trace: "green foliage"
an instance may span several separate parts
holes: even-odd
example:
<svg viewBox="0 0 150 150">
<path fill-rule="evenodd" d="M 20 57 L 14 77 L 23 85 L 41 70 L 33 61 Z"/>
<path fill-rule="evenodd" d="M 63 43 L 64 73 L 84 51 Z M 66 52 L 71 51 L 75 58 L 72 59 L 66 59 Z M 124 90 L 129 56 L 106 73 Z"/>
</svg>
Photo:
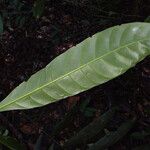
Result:
<svg viewBox="0 0 150 150">
<path fill-rule="evenodd" d="M 76 46 L 71 48 L 67 51 L 61 55 L 56 58 L 43 69 L 32 76 L 28 81 L 21 84 L 6 97 L 0 104 L 0 111 L 4 111 L 18 109 L 28 109 L 42 106 L 56 101 L 79 93 L 87 90 L 93 87 L 104 83 L 122 74 L 132 67 L 138 62 L 142 60 L 150 54 L 150 23 L 129 23 L 107 29 L 88 38 Z"/>
</svg>

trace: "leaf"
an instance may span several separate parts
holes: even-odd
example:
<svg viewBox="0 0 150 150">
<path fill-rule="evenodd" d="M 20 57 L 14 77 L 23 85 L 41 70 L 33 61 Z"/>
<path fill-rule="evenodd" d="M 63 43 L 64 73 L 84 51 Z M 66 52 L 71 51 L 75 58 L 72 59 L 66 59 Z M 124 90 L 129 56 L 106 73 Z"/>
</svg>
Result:
<svg viewBox="0 0 150 150">
<path fill-rule="evenodd" d="M 0 104 L 0 111 L 12 110 L 17 109 L 26 109 L 38 107 L 42 106 L 79 93 L 87 90 L 98 85 L 106 82 L 122 74 L 132 67 L 138 62 L 142 60 L 150 54 L 150 23 L 129 23 L 107 29 L 88 38 L 76 46 L 71 48 L 67 51 L 56 58 L 43 69 L 32 76 L 28 81 L 21 84 L 6 97 Z"/>
<path fill-rule="evenodd" d="M 3 33 L 3 22 L 1 14 L 0 17 L 0 34 Z"/>
<path fill-rule="evenodd" d="M 135 121 L 135 119 L 131 120 L 130 120 L 122 124 L 117 130 L 118 131 L 111 132 L 107 135 L 106 135 L 98 141 L 92 145 L 89 149 L 90 150 L 104 150 L 109 147 L 116 143 L 117 142 L 123 137 L 127 134 L 127 133 L 132 127 Z"/>
<path fill-rule="evenodd" d="M 64 147 L 68 149 L 70 148 L 70 149 L 77 146 L 86 144 L 87 143 L 91 142 L 92 139 L 96 137 L 99 133 L 101 133 L 106 126 L 110 121 L 114 115 L 116 110 L 116 108 L 113 108 L 111 109 L 105 113 L 95 121 L 90 123 L 90 124 L 85 127 L 74 136 L 65 143 Z"/>
<path fill-rule="evenodd" d="M 11 150 L 24 150 L 26 149 L 22 146 L 24 145 L 22 145 L 17 141 L 15 141 L 17 140 L 13 138 L 8 136 L 4 136 L 0 135 L 0 143 L 5 146 Z"/>
<path fill-rule="evenodd" d="M 39 18 L 40 18 L 44 10 L 44 8 L 45 0 L 36 0 L 34 4 L 33 11 L 33 16 L 38 19 Z"/>
</svg>

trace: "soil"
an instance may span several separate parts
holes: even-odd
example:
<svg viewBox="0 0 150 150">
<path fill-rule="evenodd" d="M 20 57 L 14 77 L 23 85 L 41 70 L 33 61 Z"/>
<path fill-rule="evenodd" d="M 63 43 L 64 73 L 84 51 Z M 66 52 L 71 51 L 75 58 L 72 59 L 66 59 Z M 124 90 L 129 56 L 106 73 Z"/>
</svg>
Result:
<svg viewBox="0 0 150 150">
<path fill-rule="evenodd" d="M 137 122 L 133 129 L 125 137 L 110 148 L 110 150 L 128 150 L 133 148 L 142 144 L 150 144 L 150 138 L 136 139 L 129 138 L 132 133 L 147 130 L 150 126 L 150 64 L 149 66 L 150 58 L 148 57 L 128 71 L 123 75 L 109 82 L 82 93 L 77 95 L 43 107 L 30 110 L 20 111 L 12 111 L 1 113 L 7 121 L 5 121 L 0 116 L 0 121 L 1 125 L 6 126 L 12 136 L 16 138 L 20 142 L 26 145 L 30 150 L 34 148 L 35 144 L 41 142 L 39 150 L 46 150 L 50 145 L 54 144 L 57 150 L 68 139 L 89 123 L 108 110 L 112 105 L 116 104 L 120 106 L 121 110 L 112 120 L 112 122 L 108 125 L 107 130 L 116 130 L 120 124 L 133 116 L 137 116 Z M 0 41 L 0 92 L 0 100 L 2 100 L 18 85 L 29 78 L 33 74 L 45 66 L 56 57 L 74 45 L 80 42 L 84 39 L 98 32 L 111 26 L 128 22 L 139 21 L 143 21 L 149 14 L 150 5 L 148 0 L 143 3 L 133 12 L 134 4 L 129 1 L 125 0 L 118 4 L 109 6 L 103 9 L 108 11 L 106 12 L 101 12 L 99 8 L 94 4 L 90 6 L 84 2 L 79 5 L 74 5 L 71 3 L 56 0 L 49 2 L 43 15 L 40 19 L 36 20 L 29 15 L 29 17 L 23 27 L 19 27 L 13 24 L 11 28 L 6 27 L 4 32 Z M 92 108 L 92 112 L 84 113 L 86 112 L 79 111 L 72 116 L 72 122 L 68 123 L 54 138 L 51 138 L 51 134 L 56 124 L 62 120 L 66 113 L 70 111 L 75 103 L 78 107 L 82 103 L 87 101 L 88 98 L 90 100 L 88 107 Z M 109 8 L 113 8 L 116 13 L 111 12 Z"/>
</svg>

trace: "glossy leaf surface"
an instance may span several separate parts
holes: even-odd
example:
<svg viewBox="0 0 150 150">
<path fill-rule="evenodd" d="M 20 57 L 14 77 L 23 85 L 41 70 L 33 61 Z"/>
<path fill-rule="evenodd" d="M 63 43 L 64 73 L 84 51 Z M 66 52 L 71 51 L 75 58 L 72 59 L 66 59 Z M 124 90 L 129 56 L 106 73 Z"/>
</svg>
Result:
<svg viewBox="0 0 150 150">
<path fill-rule="evenodd" d="M 70 96 L 74 95 L 98 85 L 106 82 L 122 74 L 130 68 L 150 54 L 150 23 L 130 23 L 128 24 L 124 24 L 120 26 L 116 26 L 105 30 L 96 34 L 77 45 L 71 48 L 67 51 L 56 58 L 43 69 L 38 72 L 32 76 L 28 81 L 21 84 L 6 97 L 0 104 L 0 111 L 3 111 L 17 109 L 27 109 L 42 106 Z"/>
</svg>

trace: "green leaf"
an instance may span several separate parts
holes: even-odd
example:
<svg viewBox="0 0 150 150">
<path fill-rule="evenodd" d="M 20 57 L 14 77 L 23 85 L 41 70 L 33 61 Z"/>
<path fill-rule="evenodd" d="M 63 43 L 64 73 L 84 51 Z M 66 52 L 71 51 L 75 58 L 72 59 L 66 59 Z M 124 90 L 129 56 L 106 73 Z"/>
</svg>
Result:
<svg viewBox="0 0 150 150">
<path fill-rule="evenodd" d="M 1 14 L 0 17 L 0 34 L 3 33 L 3 22 Z"/>
<path fill-rule="evenodd" d="M 32 76 L 28 81 L 21 84 L 6 97 L 0 104 L 0 111 L 12 110 L 17 109 L 26 109 L 38 107 L 45 105 L 70 96 L 75 95 L 83 91 L 85 91 L 100 84 L 104 83 L 122 74 L 132 67 L 138 62 L 142 60 L 150 54 L 150 23 L 129 23 L 107 29 L 88 38 L 76 46 L 71 48 L 67 51 L 56 58 L 43 69 Z"/>
<path fill-rule="evenodd" d="M 25 147 L 24 149 L 23 145 L 20 144 L 17 140 L 13 138 L 8 136 L 4 136 L 0 135 L 0 143 L 5 146 L 11 150 L 25 150 Z"/>
</svg>

